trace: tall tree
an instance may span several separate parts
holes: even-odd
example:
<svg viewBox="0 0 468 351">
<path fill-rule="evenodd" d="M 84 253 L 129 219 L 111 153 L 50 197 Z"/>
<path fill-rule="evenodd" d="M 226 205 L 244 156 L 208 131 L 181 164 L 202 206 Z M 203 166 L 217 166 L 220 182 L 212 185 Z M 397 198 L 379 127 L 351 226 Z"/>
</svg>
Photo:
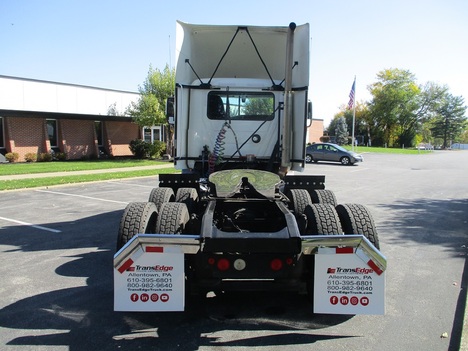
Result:
<svg viewBox="0 0 468 351">
<path fill-rule="evenodd" d="M 416 132 L 416 136 L 413 139 L 415 145 L 416 145 L 423 141 L 433 143 L 434 138 L 430 130 L 432 126 L 430 122 L 436 115 L 437 108 L 441 103 L 448 91 L 448 86 L 441 86 L 433 82 L 429 82 L 420 87 L 421 93 L 418 97 L 418 102 L 419 106 L 414 115 L 413 125 Z"/>
<path fill-rule="evenodd" d="M 373 98 L 369 105 L 369 112 L 371 117 L 383 133 L 383 142 L 389 146 L 407 143 L 406 145 L 410 144 L 415 134 L 417 118 L 417 112 L 420 107 L 418 97 L 419 99 L 420 89 L 416 83 L 415 77 L 409 70 L 395 69 L 386 69 L 377 74 L 378 81 L 368 87 Z"/>
<path fill-rule="evenodd" d="M 449 142 L 454 140 L 462 135 L 467 126 L 467 118 L 465 114 L 467 108 L 464 104 L 464 100 L 462 96 L 454 96 L 450 93 L 446 93 L 439 104 L 436 109 L 436 115 L 432 121 L 433 125 L 431 130 L 434 137 L 442 138 L 443 142 L 442 148 L 446 148 L 449 146 Z"/>
<path fill-rule="evenodd" d="M 167 64 L 163 71 L 154 68 L 150 65 L 147 77 L 143 83 L 139 88 L 140 97 L 136 103 L 132 103 L 127 108 L 126 113 L 133 117 L 135 123 L 142 127 L 150 127 L 156 125 L 164 125 L 168 136 L 168 152 L 172 151 L 172 139 L 173 131 L 171 127 L 167 122 L 165 114 L 165 105 L 167 98 L 174 94 L 175 84 L 175 69 L 170 69 Z"/>
<path fill-rule="evenodd" d="M 336 140 L 337 144 L 341 145 L 345 145 L 348 144 L 348 140 L 349 134 L 347 125 L 346 120 L 344 117 L 340 117 L 337 122 L 336 131 L 335 129 Z"/>
</svg>

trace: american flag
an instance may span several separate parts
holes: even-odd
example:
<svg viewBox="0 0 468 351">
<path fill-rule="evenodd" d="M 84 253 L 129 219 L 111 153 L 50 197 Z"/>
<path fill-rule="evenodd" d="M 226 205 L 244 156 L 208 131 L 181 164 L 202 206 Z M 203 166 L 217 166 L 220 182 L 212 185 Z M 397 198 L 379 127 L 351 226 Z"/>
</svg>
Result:
<svg viewBox="0 0 468 351">
<path fill-rule="evenodd" d="M 349 97 L 350 99 L 348 103 L 348 109 L 352 109 L 354 105 L 355 93 L 355 80 L 354 80 L 350 93 L 349 92 Z"/>
</svg>

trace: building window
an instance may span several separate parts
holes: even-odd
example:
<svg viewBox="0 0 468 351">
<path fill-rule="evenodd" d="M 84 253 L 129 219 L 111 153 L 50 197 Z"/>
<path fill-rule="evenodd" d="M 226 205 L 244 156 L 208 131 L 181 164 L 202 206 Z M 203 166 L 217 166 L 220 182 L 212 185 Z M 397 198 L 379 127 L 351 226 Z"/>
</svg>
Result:
<svg viewBox="0 0 468 351">
<path fill-rule="evenodd" d="M 160 141 L 162 140 L 161 135 L 161 129 L 159 128 L 153 128 L 153 141 L 157 141 L 156 140 Z"/>
<path fill-rule="evenodd" d="M 47 130 L 51 148 L 58 148 L 58 135 L 57 124 L 57 120 L 49 119 L 46 120 L 47 124 Z"/>
<path fill-rule="evenodd" d="M 147 142 L 152 143 L 155 141 L 163 141 L 163 131 L 162 126 L 154 126 L 150 128 L 148 127 L 143 128 L 143 140 Z"/>
<path fill-rule="evenodd" d="M 97 142 L 99 147 L 103 146 L 103 122 L 101 121 L 96 121 L 94 122 L 95 128 L 95 130 L 97 138 Z"/>
<path fill-rule="evenodd" d="M 102 121 L 95 121 L 94 124 L 97 141 L 97 144 L 99 152 L 99 157 L 103 157 L 107 155 L 108 155 L 106 148 L 104 145 L 104 126 Z"/>
<path fill-rule="evenodd" d="M 5 147 L 5 141 L 4 132 L 3 121 L 3 117 L 0 117 L 0 149 L 6 148 Z"/>
</svg>

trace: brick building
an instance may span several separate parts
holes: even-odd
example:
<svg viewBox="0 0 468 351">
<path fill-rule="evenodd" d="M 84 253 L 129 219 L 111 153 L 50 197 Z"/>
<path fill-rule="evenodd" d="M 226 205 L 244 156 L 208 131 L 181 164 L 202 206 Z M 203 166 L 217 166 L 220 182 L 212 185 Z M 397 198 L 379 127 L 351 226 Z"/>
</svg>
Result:
<svg viewBox="0 0 468 351">
<path fill-rule="evenodd" d="M 131 117 L 121 115 L 132 101 L 137 101 L 139 94 L 135 93 L 84 86 L 19 78 L 0 75 L 0 158 L 9 152 L 15 152 L 19 154 L 19 161 L 24 161 L 24 156 L 28 153 L 34 153 L 38 155 L 42 153 L 60 152 L 66 154 L 68 159 L 79 159 L 85 157 L 96 157 L 104 154 L 116 156 L 130 156 L 129 143 L 132 139 L 139 138 L 148 131 L 143 131 L 132 121 Z"/>
<path fill-rule="evenodd" d="M 309 127 L 307 137 L 307 143 L 316 143 L 320 142 L 320 138 L 323 136 L 324 132 L 324 123 L 323 119 L 313 119 L 312 121 L 312 125 Z"/>
</svg>

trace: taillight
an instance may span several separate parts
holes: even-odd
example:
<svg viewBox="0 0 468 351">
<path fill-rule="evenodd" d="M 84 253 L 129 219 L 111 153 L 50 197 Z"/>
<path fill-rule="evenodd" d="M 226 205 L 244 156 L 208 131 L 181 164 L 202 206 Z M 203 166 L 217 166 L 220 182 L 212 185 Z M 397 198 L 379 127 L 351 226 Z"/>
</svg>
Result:
<svg viewBox="0 0 468 351">
<path fill-rule="evenodd" d="M 276 258 L 277 259 L 273 259 L 270 263 L 270 266 L 271 270 L 276 271 L 277 271 L 281 270 L 283 266 L 283 262 L 280 259 Z"/>
<path fill-rule="evenodd" d="M 230 264 L 229 260 L 225 258 L 222 258 L 218 260 L 217 265 L 218 270 L 223 271 L 225 271 L 229 269 L 230 268 Z"/>
</svg>

